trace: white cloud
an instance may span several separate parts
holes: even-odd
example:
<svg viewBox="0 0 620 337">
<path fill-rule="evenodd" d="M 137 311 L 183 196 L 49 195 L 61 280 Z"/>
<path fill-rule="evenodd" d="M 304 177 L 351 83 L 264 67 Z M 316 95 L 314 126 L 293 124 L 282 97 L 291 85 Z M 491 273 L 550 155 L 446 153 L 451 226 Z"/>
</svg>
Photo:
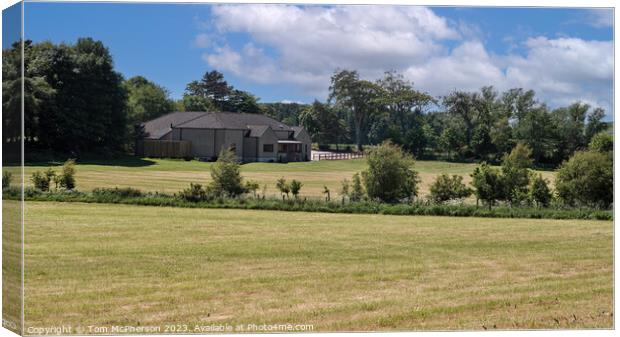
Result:
<svg viewBox="0 0 620 337">
<path fill-rule="evenodd" d="M 211 41 L 208 35 L 204 33 L 200 33 L 195 36 L 193 43 L 194 46 L 200 48 L 206 48 L 210 46 L 211 45 Z"/>
<path fill-rule="evenodd" d="M 585 17 L 585 21 L 592 26 L 598 28 L 613 27 L 614 21 L 614 17 L 613 9 L 608 8 L 600 9 L 590 9 Z"/>
<path fill-rule="evenodd" d="M 444 95 L 455 89 L 475 90 L 485 85 L 492 85 L 501 90 L 518 87 L 536 90 L 539 97 L 553 105 L 560 105 L 579 100 L 601 105 L 611 112 L 613 69 L 613 47 L 611 41 L 590 41 L 568 37 L 552 39 L 544 37 L 535 37 L 522 42 L 511 40 L 510 44 L 522 43 L 524 54 L 497 55 L 489 52 L 482 41 L 484 34 L 477 26 L 462 22 L 450 23 L 427 8 L 408 6 L 337 6 L 333 7 L 277 5 L 221 5 L 212 8 L 213 24 L 221 34 L 232 32 L 249 34 L 252 42 L 234 51 L 226 42 L 221 46 L 215 46 L 202 57 L 212 67 L 261 84 L 288 83 L 298 87 L 306 93 L 322 99 L 326 97 L 330 76 L 336 68 L 357 69 L 363 78 L 376 79 L 385 71 L 393 69 L 402 72 L 420 88 L 434 95 Z M 456 45 L 451 48 L 446 47 L 456 41 Z"/>
</svg>

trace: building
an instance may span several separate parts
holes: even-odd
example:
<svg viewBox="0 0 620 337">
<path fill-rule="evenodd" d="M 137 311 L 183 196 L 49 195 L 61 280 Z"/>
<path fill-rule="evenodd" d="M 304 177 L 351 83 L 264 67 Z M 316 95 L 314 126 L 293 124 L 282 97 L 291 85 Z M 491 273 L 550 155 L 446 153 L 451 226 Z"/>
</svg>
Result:
<svg viewBox="0 0 620 337">
<path fill-rule="evenodd" d="M 137 146 L 137 155 L 157 157 L 156 153 L 152 153 L 146 148 L 153 148 L 159 145 L 166 146 L 186 145 L 191 157 L 195 157 L 205 160 L 214 160 L 223 149 L 229 149 L 233 151 L 240 162 L 281 162 L 310 161 L 311 141 L 310 136 L 303 127 L 291 127 L 268 116 L 259 114 L 216 112 L 174 112 L 142 124 L 144 132 L 144 138 L 142 146 Z M 188 157 L 187 153 L 177 157 Z"/>
</svg>

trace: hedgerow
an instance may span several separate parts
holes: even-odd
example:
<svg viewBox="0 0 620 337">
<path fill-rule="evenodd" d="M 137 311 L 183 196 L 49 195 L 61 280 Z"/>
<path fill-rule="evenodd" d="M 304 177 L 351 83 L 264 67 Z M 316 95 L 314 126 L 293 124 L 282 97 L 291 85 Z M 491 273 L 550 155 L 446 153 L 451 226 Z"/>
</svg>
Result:
<svg viewBox="0 0 620 337">
<path fill-rule="evenodd" d="M 26 201 L 82 202 L 89 203 L 106 203 L 151 206 L 198 208 L 246 209 L 255 210 L 296 211 L 334 213 L 436 216 L 515 218 L 613 220 L 613 212 L 609 210 L 602 210 L 590 208 L 543 208 L 498 206 L 491 209 L 472 205 L 437 204 L 425 202 L 420 202 L 408 204 L 392 204 L 370 201 L 349 202 L 345 203 L 337 201 L 326 201 L 322 199 L 307 199 L 291 200 L 252 198 L 218 198 L 195 202 L 184 199 L 176 195 L 157 193 L 144 193 L 134 189 L 97 189 L 90 193 L 63 190 L 46 192 L 42 192 L 28 187 L 24 192 Z M 3 195 L 5 199 L 20 199 L 22 193 L 16 188 L 9 188 L 4 191 Z"/>
</svg>

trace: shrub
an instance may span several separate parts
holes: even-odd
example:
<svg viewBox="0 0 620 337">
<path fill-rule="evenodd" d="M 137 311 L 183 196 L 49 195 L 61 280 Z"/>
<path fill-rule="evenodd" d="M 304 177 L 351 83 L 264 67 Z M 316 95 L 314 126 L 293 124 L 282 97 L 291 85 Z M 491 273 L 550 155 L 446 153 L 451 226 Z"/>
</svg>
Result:
<svg viewBox="0 0 620 337">
<path fill-rule="evenodd" d="M 364 190 L 359 173 L 355 173 L 352 178 L 352 183 L 350 196 L 350 200 L 353 201 L 361 201 L 364 196 Z"/>
<path fill-rule="evenodd" d="M 613 136 L 605 132 L 601 132 L 593 136 L 589 144 L 588 148 L 592 151 L 607 153 L 613 151 Z"/>
<path fill-rule="evenodd" d="M 535 203 L 539 207 L 547 207 L 550 203 L 552 199 L 552 194 L 548 186 L 548 181 L 540 175 L 534 177 L 529 187 L 528 195 L 530 200 Z"/>
<path fill-rule="evenodd" d="M 12 173 L 8 171 L 3 171 L 2 180 L 2 189 L 6 189 L 10 187 L 11 182 L 12 178 Z"/>
<path fill-rule="evenodd" d="M 73 190 L 76 186 L 75 175 L 76 170 L 75 167 L 75 159 L 68 159 L 63 165 L 62 169 L 60 174 L 55 176 L 54 180 L 59 187 L 69 190 Z"/>
<path fill-rule="evenodd" d="M 144 194 L 138 189 L 133 188 L 129 187 L 121 188 L 116 187 L 114 188 L 96 188 L 92 191 L 92 195 L 98 197 L 110 197 L 127 198 L 131 198 L 142 197 Z"/>
<path fill-rule="evenodd" d="M 235 155 L 231 150 L 222 150 L 219 155 L 217 160 L 211 167 L 211 172 L 213 192 L 219 196 L 237 197 L 245 192 L 245 190 L 242 184 L 242 179 L 240 172 L 239 164 L 236 160 Z"/>
<path fill-rule="evenodd" d="M 32 173 L 31 180 L 35 188 L 41 191 L 49 191 L 50 181 L 47 177 L 46 175 L 39 171 L 36 171 Z"/>
<path fill-rule="evenodd" d="M 439 203 L 450 200 L 466 198 L 472 194 L 472 190 L 462 183 L 463 177 L 454 174 L 451 178 L 448 174 L 442 174 L 436 178 L 435 182 L 430 186 L 430 195 L 432 200 Z"/>
<path fill-rule="evenodd" d="M 481 165 L 475 168 L 472 174 L 472 185 L 475 189 L 475 193 L 477 200 L 481 200 L 488 205 L 489 209 L 494 205 L 496 201 L 502 198 L 503 194 L 503 185 L 501 177 L 497 169 L 491 168 L 487 163 L 482 163 Z"/>
<path fill-rule="evenodd" d="M 204 201 L 212 199 L 211 192 L 210 194 L 209 188 L 205 188 L 200 184 L 196 184 L 190 183 L 190 187 L 179 192 L 178 196 L 180 199 L 192 202 L 197 202 Z"/>
<path fill-rule="evenodd" d="M 258 182 L 249 180 L 245 182 L 244 187 L 246 193 L 252 193 L 253 197 L 256 198 L 257 196 L 257 190 L 258 190 L 260 186 Z"/>
<path fill-rule="evenodd" d="M 519 143 L 513 149 L 510 153 L 503 158 L 502 165 L 502 177 L 504 189 L 502 199 L 504 199 L 512 204 L 519 203 L 527 198 L 529 179 L 530 174 L 528 169 L 532 167 L 533 161 L 531 157 L 532 155 L 532 150 L 526 145 Z"/>
<path fill-rule="evenodd" d="M 346 197 L 350 197 L 350 182 L 346 179 L 344 179 L 341 183 L 340 194 L 342 198 L 342 202 L 344 203 Z"/>
<path fill-rule="evenodd" d="M 413 170 L 414 160 L 412 156 L 404 152 L 401 147 L 395 145 L 388 140 L 372 150 L 367 157 L 368 168 L 362 172 L 366 193 L 370 199 L 380 200 L 380 201 L 392 203 L 400 201 L 404 199 L 413 199 L 417 194 L 417 189 L 419 181 L 417 172 Z"/>
<path fill-rule="evenodd" d="M 556 188 L 558 195 L 563 202 L 571 206 L 586 206 L 608 208 L 613 202 L 613 163 L 610 157 L 603 153 L 591 151 L 578 151 L 567 161 L 562 164 L 558 170 L 556 181 Z"/>
<path fill-rule="evenodd" d="M 290 185 L 288 184 L 284 178 L 281 178 L 277 180 L 276 184 L 276 188 L 281 192 L 283 200 L 285 195 L 288 200 L 289 194 L 291 191 Z"/>
<path fill-rule="evenodd" d="M 329 188 L 325 185 L 323 186 L 324 188 L 322 193 L 325 195 L 325 201 L 328 201 L 328 203 L 331 199 L 331 192 Z"/>
<path fill-rule="evenodd" d="M 295 199 L 297 199 L 302 186 L 304 185 L 301 182 L 294 179 L 290 182 L 290 190 Z"/>
</svg>

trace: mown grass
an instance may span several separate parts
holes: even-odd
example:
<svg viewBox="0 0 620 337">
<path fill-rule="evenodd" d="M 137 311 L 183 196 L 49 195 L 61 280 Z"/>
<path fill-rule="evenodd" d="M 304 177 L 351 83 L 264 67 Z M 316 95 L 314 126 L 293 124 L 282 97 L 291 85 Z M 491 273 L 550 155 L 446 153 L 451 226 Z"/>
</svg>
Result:
<svg viewBox="0 0 620 337">
<path fill-rule="evenodd" d="M 205 324 L 271 324 L 278 323 L 313 324 L 316 331 L 565 328 L 613 328 L 613 224 L 609 221 L 543 220 L 389 216 L 313 213 L 212 209 L 196 209 L 100 204 L 30 202 L 26 202 L 26 326 L 79 325 L 116 325 Z"/>
<path fill-rule="evenodd" d="M 22 210 L 20 201 L 4 200 L 2 202 L 2 292 L 3 326 L 8 329 L 17 333 L 21 332 L 22 277 L 22 261 L 21 257 L 22 247 L 22 219 L 21 215 Z"/>
<path fill-rule="evenodd" d="M 125 157 L 120 159 L 83 162 L 78 161 L 77 170 L 77 188 L 84 191 L 105 187 L 131 187 L 143 190 L 170 193 L 178 192 L 192 183 L 206 184 L 211 180 L 209 170 L 212 163 L 178 160 Z M 249 163 L 241 166 L 241 172 L 244 178 L 258 181 L 262 187 L 266 184 L 268 196 L 277 196 L 278 192 L 274 185 L 280 177 L 302 181 L 303 185 L 301 195 L 315 197 L 323 196 L 323 186 L 328 186 L 333 196 L 337 195 L 343 179 L 350 179 L 354 173 L 362 171 L 366 166 L 364 159 L 289 163 L 285 164 L 273 163 Z M 435 177 L 443 173 L 463 175 L 465 184 L 471 181 L 469 174 L 474 170 L 475 164 L 434 161 L 417 161 L 415 168 L 420 174 L 421 181 L 420 192 L 421 196 L 426 196 Z M 26 185 L 32 185 L 30 177 L 33 171 L 42 171 L 51 165 L 59 170 L 62 163 L 50 163 L 30 164 L 25 167 Z M 547 171 L 540 172 L 553 183 L 555 173 Z M 8 167 L 8 170 L 16 171 L 17 167 Z"/>
</svg>

